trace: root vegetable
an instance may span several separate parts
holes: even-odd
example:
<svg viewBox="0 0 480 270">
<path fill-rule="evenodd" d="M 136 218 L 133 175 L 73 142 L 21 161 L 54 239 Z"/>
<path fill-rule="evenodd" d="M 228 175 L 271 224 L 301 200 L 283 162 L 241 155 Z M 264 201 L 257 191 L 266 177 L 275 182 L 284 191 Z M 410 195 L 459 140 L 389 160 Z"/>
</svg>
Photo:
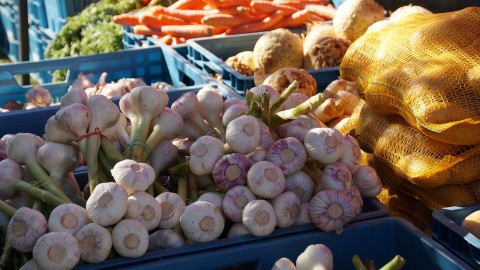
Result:
<svg viewBox="0 0 480 270">
<path fill-rule="evenodd" d="M 274 230 L 277 223 L 276 215 L 273 206 L 265 200 L 253 200 L 248 203 L 245 207 L 242 214 L 242 222 L 247 228 L 250 234 L 257 236 L 265 236 L 271 234 Z"/>
<path fill-rule="evenodd" d="M 268 85 L 272 87 L 281 93 L 285 91 L 285 90 L 295 79 L 298 83 L 298 88 L 296 92 L 303 94 L 308 97 L 314 96 L 317 92 L 317 84 L 315 78 L 309 73 L 304 69 L 291 67 L 289 66 L 287 67 L 283 67 L 276 70 L 271 74 L 263 81 L 263 85 Z"/>
<path fill-rule="evenodd" d="M 305 69 L 318 69 L 339 66 L 350 44 L 350 42 L 344 38 L 340 37 L 335 34 L 334 27 L 329 24 L 314 23 L 309 26 L 303 42 L 303 52 L 304 56 L 303 67 Z"/>
<path fill-rule="evenodd" d="M 92 221 L 102 226 L 109 226 L 115 224 L 121 220 L 127 211 L 128 195 L 127 191 L 121 186 L 112 182 L 100 183 L 91 193 L 86 204 L 86 209 Z"/>
<path fill-rule="evenodd" d="M 376 22 L 384 19 L 384 8 L 373 0 L 346 0 L 338 7 L 333 20 L 333 25 L 336 35 L 352 42 L 353 42 L 365 33 L 365 32 L 370 25 Z"/>
<path fill-rule="evenodd" d="M 242 213 L 244 208 L 247 203 L 257 198 L 255 196 L 248 187 L 239 185 L 231 188 L 227 191 L 223 200 L 222 205 L 223 212 L 227 218 L 235 222 L 242 222 Z"/>
<path fill-rule="evenodd" d="M 337 117 L 338 117 L 344 114 L 343 106 L 344 106 L 345 101 L 332 98 L 328 98 L 316 108 L 312 112 L 315 117 L 320 121 L 324 123 L 326 123 Z"/>
<path fill-rule="evenodd" d="M 253 50 L 254 66 L 262 72 L 266 74 L 270 74 L 283 67 L 288 67 L 301 68 L 303 60 L 303 50 L 301 37 L 287 29 L 280 28 L 264 33 L 258 40 L 255 45 Z"/>
<path fill-rule="evenodd" d="M 90 263 L 98 263 L 102 262 L 106 260 L 111 250 L 113 244 L 111 235 L 109 231 L 105 228 L 95 223 L 91 223 L 86 225 L 82 228 L 74 235 L 77 240 L 80 248 L 80 258 L 84 261 Z"/>
<path fill-rule="evenodd" d="M 140 222 L 135 220 L 129 219 L 124 219 L 117 223 L 114 227 L 112 231 L 112 241 L 115 251 L 119 254 L 124 257 L 133 258 L 137 258 L 143 256 L 146 252 L 148 248 L 149 237 L 148 232 L 145 226 Z"/>
<path fill-rule="evenodd" d="M 342 100 L 344 101 L 342 105 L 343 113 L 348 115 L 352 114 L 360 99 L 361 98 L 357 95 L 353 93 L 349 92 L 345 90 L 339 90 L 336 94 L 334 98 L 337 100 Z"/>
<path fill-rule="evenodd" d="M 223 231 L 225 225 L 225 221 L 222 216 L 218 208 L 214 205 L 208 202 L 202 201 L 196 201 L 186 207 L 180 218 L 180 225 L 183 231 L 188 238 L 196 242 L 207 242 L 218 238 Z"/>
<path fill-rule="evenodd" d="M 248 186 L 253 193 L 258 196 L 264 198 L 270 199 L 274 198 L 283 192 L 285 188 L 285 177 L 282 171 L 278 166 L 273 163 L 269 161 L 260 161 L 253 164 L 248 173 L 247 178 L 247 182 Z"/>
<path fill-rule="evenodd" d="M 71 234 L 64 232 L 49 232 L 38 239 L 32 251 L 33 258 L 37 264 L 42 269 L 61 270 L 72 269 L 76 266 L 80 259 L 80 251 L 77 239 Z"/>
<path fill-rule="evenodd" d="M 255 70 L 255 66 L 253 58 L 253 52 L 251 51 L 243 51 L 241 52 L 228 58 L 225 62 L 226 64 L 230 66 L 237 71 L 245 76 L 253 76 L 254 70 Z"/>
</svg>

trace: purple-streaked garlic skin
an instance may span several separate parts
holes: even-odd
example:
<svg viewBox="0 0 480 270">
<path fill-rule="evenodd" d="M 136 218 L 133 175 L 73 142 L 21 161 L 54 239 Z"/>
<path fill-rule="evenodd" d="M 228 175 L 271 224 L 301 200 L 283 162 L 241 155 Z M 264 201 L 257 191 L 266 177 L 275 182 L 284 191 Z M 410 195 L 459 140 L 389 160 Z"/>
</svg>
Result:
<svg viewBox="0 0 480 270">
<path fill-rule="evenodd" d="M 223 199 L 224 195 L 222 194 L 217 193 L 213 192 L 206 192 L 198 197 L 197 201 L 203 201 L 208 202 L 216 206 L 222 215 L 223 215 L 223 211 L 222 207 L 223 203 Z"/>
<path fill-rule="evenodd" d="M 306 203 L 300 203 L 298 214 L 295 220 L 294 226 L 295 225 L 300 225 L 307 224 L 311 224 L 310 217 L 309 219 L 308 212 L 308 207 L 309 203 L 308 202 Z"/>
<path fill-rule="evenodd" d="M 162 140 L 152 151 L 150 158 L 150 164 L 154 170 L 156 175 L 160 174 L 165 175 L 167 174 L 169 168 L 173 167 L 177 163 L 178 159 L 178 147 L 173 144 L 171 140 Z"/>
<path fill-rule="evenodd" d="M 277 140 L 269 149 L 267 155 L 266 160 L 270 161 L 279 166 L 285 175 L 289 175 L 294 173 L 300 170 L 304 167 L 307 157 L 307 153 L 302 143 L 297 139 L 293 137 L 288 137 L 281 139 Z"/>
<path fill-rule="evenodd" d="M 307 203 L 311 198 L 313 194 L 315 185 L 311 177 L 306 173 L 300 170 L 290 175 L 286 176 L 286 186 L 285 190 L 290 191 L 296 194 L 299 198 L 301 203 Z"/>
<path fill-rule="evenodd" d="M 222 116 L 222 122 L 224 126 L 226 126 L 234 119 L 238 117 L 248 110 L 248 108 L 247 106 L 244 102 L 239 104 L 234 104 L 228 107 L 228 109 L 226 109 Z"/>
<path fill-rule="evenodd" d="M 341 233 L 345 224 L 349 223 L 357 214 L 361 207 L 359 203 L 352 194 L 346 191 L 333 190 L 322 190 L 314 195 L 309 203 L 308 210 L 308 214 L 311 221 L 316 227 L 323 231 L 327 232 L 336 231 L 337 235 Z"/>
<path fill-rule="evenodd" d="M 361 194 L 358 188 L 353 185 L 352 185 L 348 191 L 353 197 L 354 199 L 358 201 L 358 203 L 360 206 L 357 210 L 357 215 L 362 213 L 363 205 L 363 199 Z"/>
<path fill-rule="evenodd" d="M 249 170 L 252 164 L 250 160 L 244 155 L 239 153 L 233 153 L 222 156 L 217 162 L 213 168 L 212 173 L 213 179 L 219 188 L 226 190 L 238 185 L 244 185 L 246 182 L 248 170 Z"/>
<path fill-rule="evenodd" d="M 0 161 L 0 173 L 1 171 L 0 178 L 0 198 L 4 200 L 8 200 L 13 198 L 17 193 L 15 189 L 12 184 L 13 181 L 17 181 L 23 179 L 25 173 L 23 167 L 19 163 L 12 159 L 4 159 Z"/>
<path fill-rule="evenodd" d="M 276 128 L 276 131 L 279 136 L 283 138 L 292 137 L 296 138 L 303 143 L 306 135 L 311 129 L 323 127 L 322 126 L 319 121 L 313 116 L 309 114 L 304 114 L 292 121 L 281 125 Z"/>
<path fill-rule="evenodd" d="M 282 171 L 277 165 L 272 162 L 264 160 L 253 164 L 250 169 L 247 176 L 247 182 L 248 186 L 253 193 L 259 197 L 269 199 L 273 199 L 284 191 L 286 183 L 285 176 Z"/>
<path fill-rule="evenodd" d="M 282 105 L 282 109 L 285 110 L 287 110 L 293 108 L 302 103 L 308 100 L 308 97 L 305 95 L 301 93 L 297 92 L 293 93 L 285 100 L 285 101 Z"/>
<path fill-rule="evenodd" d="M 276 141 L 272 135 L 270 131 L 270 129 L 261 119 L 257 119 L 257 120 L 259 124 L 260 139 L 259 143 L 259 147 L 261 147 L 266 150 L 268 150 L 275 142 Z"/>
<path fill-rule="evenodd" d="M 324 164 L 329 164 L 337 161 L 343 155 L 344 149 L 342 134 L 338 130 L 331 128 L 314 128 L 309 131 L 306 135 L 304 139 L 304 145 L 306 149 L 309 156 L 318 161 Z"/>
<path fill-rule="evenodd" d="M 254 151 L 248 154 L 247 155 L 252 164 L 257 162 L 260 161 L 265 160 L 267 155 L 267 150 L 264 149 L 260 147 L 257 147 Z"/>
<path fill-rule="evenodd" d="M 247 228 L 250 234 L 257 236 L 263 236 L 271 234 L 274 230 L 277 223 L 276 215 L 273 207 L 270 203 L 265 200 L 259 199 L 255 199 L 257 200 L 250 201 L 245 207 L 242 214 L 242 222 Z"/>
<path fill-rule="evenodd" d="M 233 151 L 243 154 L 247 154 L 255 150 L 258 146 L 260 142 L 260 129 L 258 121 L 253 116 L 247 115 L 243 115 L 234 119 L 228 124 L 226 128 L 225 139 L 227 143 Z"/>
<path fill-rule="evenodd" d="M 357 140 L 353 137 L 347 134 L 345 134 L 341 137 L 343 137 L 344 151 L 343 155 L 340 157 L 338 161 L 344 163 L 349 169 L 352 173 L 352 174 L 356 172 L 360 166 L 360 164 L 362 156 L 359 144 Z"/>
<path fill-rule="evenodd" d="M 346 165 L 340 162 L 334 162 L 324 167 L 322 176 L 320 178 L 320 185 L 322 189 L 326 189 L 343 190 L 349 191 L 353 183 L 353 178 L 352 174 Z"/>
<path fill-rule="evenodd" d="M 248 187 L 239 185 L 231 188 L 227 191 L 223 200 L 222 206 L 223 212 L 228 219 L 235 222 L 242 222 L 242 213 L 244 208 L 247 203 L 251 201 L 256 199 L 255 195 L 252 193 Z"/>
<path fill-rule="evenodd" d="M 33 209 L 25 207 L 21 207 L 16 211 L 14 215 L 11 219 L 7 227 L 7 235 L 6 239 L 9 243 L 12 248 L 18 251 L 23 252 L 30 252 L 33 248 L 38 239 L 48 231 L 48 224 L 43 214 Z"/>
<path fill-rule="evenodd" d="M 281 228 L 285 228 L 293 225 L 298 214 L 299 209 L 300 205 L 300 200 L 296 194 L 290 191 L 286 191 L 272 199 L 271 203 L 275 211 L 277 222 L 277 227 Z"/>
</svg>

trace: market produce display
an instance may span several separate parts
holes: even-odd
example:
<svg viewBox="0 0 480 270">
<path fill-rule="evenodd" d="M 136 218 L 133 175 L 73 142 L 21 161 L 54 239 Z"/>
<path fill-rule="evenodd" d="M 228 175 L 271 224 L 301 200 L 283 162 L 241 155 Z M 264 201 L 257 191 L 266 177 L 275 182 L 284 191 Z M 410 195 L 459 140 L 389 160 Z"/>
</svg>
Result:
<svg viewBox="0 0 480 270">
<path fill-rule="evenodd" d="M 288 1 L 283 0 L 265 1 L 261 0 L 231 1 L 206 1 L 182 0 L 165 7 L 159 6 L 139 12 L 122 14 L 114 16 L 113 20 L 120 25 L 133 27 L 136 34 L 157 37 L 165 43 L 171 45 L 180 44 L 191 38 L 221 35 L 230 35 L 263 31 L 279 28 L 290 28 L 301 27 L 310 22 L 332 20 L 336 9 L 327 1 L 322 0 Z"/>
<path fill-rule="evenodd" d="M 62 108 L 45 125 L 45 139 L 26 133 L 20 133 L 2 138 L 6 156 L 0 163 L 8 174 L 5 179 L 10 185 L 9 197 L 3 196 L 4 200 L 12 198 L 19 190 L 40 201 L 18 209 L 3 203 L 3 212 L 11 217 L 7 231 L 17 231 L 17 223 L 27 222 L 23 212 L 43 218 L 48 226 L 34 234 L 25 247 L 18 246 L 21 240 L 6 241 L 14 250 L 25 253 L 33 250 L 33 262 L 44 268 L 54 260 L 64 269 L 70 269 L 80 261 L 97 262 L 107 259 L 109 247 L 122 257 L 138 257 L 155 248 L 180 246 L 189 241 L 196 243 L 211 241 L 227 234 L 231 237 L 247 233 L 256 236 L 270 235 L 275 228 L 285 228 L 297 224 L 312 223 L 323 231 L 341 233 L 344 225 L 361 213 L 363 198 L 374 197 L 381 189 L 381 183 L 375 171 L 361 173 L 365 166 L 360 166 L 360 150 L 355 139 L 332 128 L 320 127 L 322 123 L 309 113 L 324 101 L 323 94 L 317 94 L 299 103 L 286 102 L 299 89 L 296 80 L 282 93 L 265 84 L 250 90 L 245 100 L 233 98 L 223 100 L 218 91 L 210 86 L 202 88 L 198 93 L 187 92 L 167 107 L 168 97 L 165 91 L 149 86 L 138 86 L 122 96 L 118 107 L 103 94 L 93 94 L 86 99 L 71 97 L 80 93 L 72 87 L 61 104 Z M 86 249 L 88 235 L 77 236 L 88 224 L 96 224 L 97 230 L 113 226 L 111 237 Z M 83 189 L 72 181 L 68 196 L 63 187 L 81 161 L 87 164 L 89 183 Z M 308 116 L 312 124 L 302 125 L 304 132 L 283 136 L 275 130 Z M 69 251 L 60 258 L 41 259 L 53 248 Z M 149 239 L 162 234 L 174 235 L 175 243 L 164 243 Z M 24 181 L 24 169 L 33 174 L 33 182 Z M 76 85 L 90 84 L 81 76 Z M 235 106 L 247 109 L 231 113 Z M 47 208 L 37 208 L 41 201 Z M 168 175 L 169 185 L 163 182 Z M 54 219 L 61 224 L 53 226 Z M 38 188 L 40 180 L 44 189 Z"/>
</svg>

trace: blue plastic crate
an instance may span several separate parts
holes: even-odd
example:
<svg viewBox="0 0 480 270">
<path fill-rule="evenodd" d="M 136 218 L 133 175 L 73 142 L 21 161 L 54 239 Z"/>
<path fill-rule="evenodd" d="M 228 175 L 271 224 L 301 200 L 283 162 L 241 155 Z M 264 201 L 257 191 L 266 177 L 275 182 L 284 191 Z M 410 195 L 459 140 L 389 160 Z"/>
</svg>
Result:
<svg viewBox="0 0 480 270">
<path fill-rule="evenodd" d="M 63 82 L 41 84 L 49 90 L 55 102 L 59 101 L 60 97 L 66 93 L 68 88 L 75 80 L 79 73 L 94 74 L 93 80 L 97 81 L 102 72 L 108 72 L 107 80 L 114 81 L 121 78 L 132 77 L 142 78 L 148 84 L 161 81 L 171 84 L 178 90 L 193 90 L 202 85 L 211 84 L 217 84 L 214 80 L 203 74 L 171 48 L 167 46 L 155 46 L 157 47 L 141 48 L 121 51 L 113 53 L 83 56 L 33 62 L 16 63 L 3 65 L 0 71 L 0 105 L 9 100 L 15 100 L 24 101 L 24 95 L 33 86 L 19 86 L 13 75 L 43 72 L 51 73 L 55 70 L 67 69 L 67 79 Z M 14 134 L 20 132 L 26 132 L 43 135 L 46 121 L 58 110 L 60 106 L 52 106 L 28 110 L 19 110 L 0 114 L 0 137 L 7 133 Z M 219 87 L 225 97 L 240 96 L 233 91 L 225 87 Z"/>
<path fill-rule="evenodd" d="M 255 86 L 253 76 L 245 76 L 228 65 L 224 62 L 228 57 L 233 56 L 240 52 L 253 50 L 256 42 L 265 32 L 217 37 L 200 38 L 192 39 L 187 41 L 188 49 L 187 57 L 190 62 L 207 74 L 214 76 L 219 73 L 221 80 L 227 85 L 242 95 L 249 89 Z M 316 79 L 318 91 L 322 91 L 329 83 L 338 78 L 339 74 L 338 67 L 333 67 L 307 71 Z M 296 29 L 295 32 L 300 32 L 305 29 Z"/>
<path fill-rule="evenodd" d="M 71 16 L 75 15 L 83 10 L 87 6 L 92 3 L 99 1 L 97 0 L 44 0 L 45 5 L 46 9 L 45 8 L 47 18 L 48 26 L 54 33 L 59 33 L 61 29 L 66 23 L 67 18 Z"/>
<path fill-rule="evenodd" d="M 334 257 L 334 269 L 354 269 L 351 260 L 355 253 L 363 259 L 367 257 L 374 260 L 376 266 L 382 266 L 397 254 L 406 258 L 406 266 L 402 269 L 454 269 L 474 269 L 408 222 L 399 218 L 381 218 L 347 225 L 341 234 L 327 233 L 316 230 L 301 233 L 283 234 L 281 229 L 266 237 L 256 237 L 249 235 L 241 236 L 229 239 L 222 239 L 206 243 L 198 244 L 148 253 L 141 258 L 129 259 L 119 258 L 95 265 L 90 264 L 77 267 L 77 269 L 134 269 L 139 270 L 156 269 L 183 270 L 188 269 L 203 270 L 238 269 L 259 270 L 270 269 L 279 258 L 286 257 L 295 262 L 297 257 L 308 245 L 321 243 L 329 247 Z"/>
<path fill-rule="evenodd" d="M 14 11 L 12 3 L 3 3 L 3 5 L 0 5 L 0 18 L 1 22 L 0 23 L 2 30 L 5 34 L 2 38 L 3 40 L 3 44 L 0 48 L 12 61 L 17 61 L 19 56 L 18 28 L 18 19 L 17 15 Z"/>
<path fill-rule="evenodd" d="M 432 232 L 432 237 L 437 241 L 446 247 L 455 254 L 466 261 L 476 269 L 480 268 L 480 240 L 460 226 L 465 217 L 475 211 L 480 210 L 480 204 L 464 206 L 456 206 L 439 209 L 434 211 L 433 214 L 434 222 Z"/>
<path fill-rule="evenodd" d="M 125 26 L 122 27 L 123 37 L 122 42 L 124 46 L 124 49 L 129 49 L 133 48 L 146 47 L 153 46 L 157 45 L 162 42 L 155 38 L 142 35 L 135 34 L 133 31 L 133 27 Z"/>
</svg>

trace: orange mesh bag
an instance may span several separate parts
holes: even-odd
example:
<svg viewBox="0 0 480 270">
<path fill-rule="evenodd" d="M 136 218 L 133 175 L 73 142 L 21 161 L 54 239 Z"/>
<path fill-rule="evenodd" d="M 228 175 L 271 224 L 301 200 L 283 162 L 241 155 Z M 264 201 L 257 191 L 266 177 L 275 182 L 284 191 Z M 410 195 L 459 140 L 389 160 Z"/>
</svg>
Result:
<svg viewBox="0 0 480 270">
<path fill-rule="evenodd" d="M 368 154 L 368 165 L 374 168 L 382 181 L 382 183 L 390 189 L 412 197 L 431 209 L 438 209 L 446 207 L 474 204 L 480 202 L 480 197 L 470 191 L 469 187 L 466 185 L 445 185 L 433 188 L 427 188 L 416 185 L 400 177 L 381 159 L 372 154 Z"/>
<path fill-rule="evenodd" d="M 413 14 L 382 30 L 365 34 L 351 44 L 344 57 L 340 66 L 340 76 L 344 79 L 356 82 L 359 93 L 374 110 L 381 114 L 393 114 L 400 115 L 412 126 L 431 138 L 448 144 L 463 145 L 480 144 L 480 7 L 470 7 L 459 11 L 434 14 Z"/>
<path fill-rule="evenodd" d="M 443 185 L 466 184 L 480 179 L 480 144 L 467 146 L 448 144 L 433 140 L 409 125 L 401 117 L 393 115 L 379 115 L 366 103 L 361 101 L 352 115 L 351 120 L 356 122 L 355 128 L 350 131 L 359 143 L 363 151 L 374 154 L 380 159 L 400 177 L 416 185 L 428 188 L 438 187 Z"/>
</svg>

